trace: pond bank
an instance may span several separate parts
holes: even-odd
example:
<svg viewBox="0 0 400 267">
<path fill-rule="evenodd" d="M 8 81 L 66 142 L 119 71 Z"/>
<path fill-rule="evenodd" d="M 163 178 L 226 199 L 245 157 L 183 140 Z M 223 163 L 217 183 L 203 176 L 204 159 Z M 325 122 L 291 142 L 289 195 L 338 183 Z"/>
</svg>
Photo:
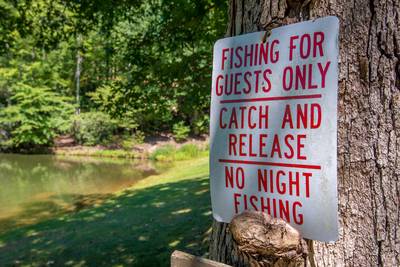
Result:
<svg viewBox="0 0 400 267">
<path fill-rule="evenodd" d="M 0 154 L 0 210 L 0 233 L 7 230 L 34 223 L 47 219 L 56 217 L 62 213 L 79 211 L 84 208 L 95 205 L 108 198 L 111 194 L 131 186 L 141 180 L 153 175 L 163 173 L 173 166 L 172 162 L 160 162 L 145 160 L 132 160 L 111 158 L 40 155 Z"/>
<path fill-rule="evenodd" d="M 62 145 L 57 145 L 50 149 L 50 153 L 57 155 L 84 156 L 99 157 L 124 158 L 135 159 L 150 159 L 163 161 L 186 160 L 200 156 L 204 156 L 208 155 L 208 137 L 194 138 L 189 139 L 185 142 L 177 143 L 173 138 L 162 136 L 160 137 L 153 137 L 149 138 L 140 144 L 133 145 L 133 147 L 129 149 L 123 149 L 117 146 L 92 146 L 70 145 L 66 146 Z"/>
<path fill-rule="evenodd" d="M 169 257 L 171 252 L 176 249 L 186 251 L 196 255 L 203 256 L 207 250 L 209 233 L 212 219 L 209 193 L 208 172 L 208 157 L 201 157 L 196 159 L 176 164 L 164 173 L 159 175 L 154 175 L 139 181 L 130 188 L 115 193 L 101 204 L 32 225 L 9 231 L 0 235 L 0 266 L 20 266 L 24 265 L 37 266 L 45 266 L 49 265 L 60 266 L 68 265 L 85 266 L 122 266 L 126 265 L 145 266 L 169 266 Z"/>
</svg>

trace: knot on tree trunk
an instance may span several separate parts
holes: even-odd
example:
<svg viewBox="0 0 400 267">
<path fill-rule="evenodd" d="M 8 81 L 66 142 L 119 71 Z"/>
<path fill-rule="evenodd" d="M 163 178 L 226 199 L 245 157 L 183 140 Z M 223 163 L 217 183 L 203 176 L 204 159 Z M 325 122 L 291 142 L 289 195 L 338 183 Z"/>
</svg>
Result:
<svg viewBox="0 0 400 267">
<path fill-rule="evenodd" d="M 304 266 L 308 251 L 306 242 L 302 238 L 298 231 L 281 219 L 273 218 L 267 214 L 259 212 L 246 212 L 239 215 L 235 216 L 230 225 L 230 230 L 239 252 L 248 258 L 248 265 L 253 266 Z"/>
</svg>

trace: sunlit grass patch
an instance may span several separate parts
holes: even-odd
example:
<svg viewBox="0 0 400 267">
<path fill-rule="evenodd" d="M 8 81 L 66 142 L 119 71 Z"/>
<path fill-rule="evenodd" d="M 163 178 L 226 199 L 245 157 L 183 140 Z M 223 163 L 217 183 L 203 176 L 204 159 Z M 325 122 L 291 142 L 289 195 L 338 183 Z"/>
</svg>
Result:
<svg viewBox="0 0 400 267">
<path fill-rule="evenodd" d="M 139 154 L 132 151 L 129 151 L 121 149 L 98 149 L 91 147 L 83 147 L 80 149 L 75 149 L 71 150 L 65 149 L 56 149 L 53 151 L 56 155 L 65 156 L 81 156 L 90 157 L 111 158 L 122 158 L 127 159 L 142 158 Z"/>
<path fill-rule="evenodd" d="M 193 210 L 189 208 L 184 208 L 186 209 L 181 209 L 173 212 L 171 213 L 175 215 L 180 214 L 189 213 Z"/>
<path fill-rule="evenodd" d="M 157 149 L 152 153 L 151 153 L 149 157 L 154 160 L 161 161 L 180 161 L 192 159 L 194 158 L 208 156 L 209 150 L 207 146 L 202 146 L 191 143 L 182 145 L 178 148 L 171 145 L 166 145 L 161 147 Z"/>
</svg>

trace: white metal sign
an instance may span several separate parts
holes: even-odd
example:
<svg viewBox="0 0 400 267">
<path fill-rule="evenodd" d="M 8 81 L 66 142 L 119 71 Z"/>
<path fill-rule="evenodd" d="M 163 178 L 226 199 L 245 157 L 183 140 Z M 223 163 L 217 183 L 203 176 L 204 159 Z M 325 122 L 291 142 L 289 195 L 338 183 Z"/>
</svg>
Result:
<svg viewBox="0 0 400 267">
<path fill-rule="evenodd" d="M 337 17 L 327 17 L 300 23 L 274 29 L 265 41 L 265 32 L 259 32 L 218 40 L 214 47 L 210 133 L 211 137 L 210 150 L 210 169 L 213 216 L 217 221 L 230 222 L 234 215 L 246 210 L 264 211 L 274 217 L 280 217 L 300 231 L 303 237 L 324 241 L 336 240 L 338 236 L 337 197 L 337 104 L 338 70 L 338 39 L 339 23 Z"/>
</svg>

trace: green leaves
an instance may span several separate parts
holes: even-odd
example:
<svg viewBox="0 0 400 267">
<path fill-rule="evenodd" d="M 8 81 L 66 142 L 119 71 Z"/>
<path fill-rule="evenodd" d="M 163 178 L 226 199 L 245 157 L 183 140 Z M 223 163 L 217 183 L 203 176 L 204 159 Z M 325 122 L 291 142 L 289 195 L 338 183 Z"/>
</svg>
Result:
<svg viewBox="0 0 400 267">
<path fill-rule="evenodd" d="M 107 90 L 102 86 L 97 88 L 96 92 L 89 94 L 96 106 L 112 115 L 123 116 L 138 123 L 144 131 L 151 132 L 158 130 L 172 130 L 172 125 L 177 122 L 184 121 L 189 124 L 192 131 L 203 133 L 207 131 L 206 127 L 198 127 L 197 119 L 192 119 L 208 114 L 210 97 L 212 58 L 212 47 L 215 40 L 223 36 L 226 25 L 226 1 L 189 1 L 185 0 L 169 1 L 159 1 L 144 2 L 135 10 L 129 10 L 130 20 L 122 17 L 115 21 L 108 38 L 107 46 L 112 46 L 109 61 L 115 71 L 114 82 L 106 84 Z"/>
<path fill-rule="evenodd" d="M 72 132 L 76 140 L 81 144 L 90 145 L 94 145 L 107 144 L 111 140 L 112 136 L 117 128 L 117 121 L 111 119 L 107 114 L 100 112 L 88 112 L 74 116 L 72 126 Z"/>
<path fill-rule="evenodd" d="M 190 133 L 201 134 L 207 132 L 212 60 L 212 48 L 214 41 L 224 35 L 227 17 L 227 1 L 223 0 L 167 0 L 132 1 L 124 0 L 20 0 L 0 0 L 0 35 L 0 122 L 1 146 L 24 147 L 50 145 L 55 134 L 68 131 L 69 115 L 72 111 L 71 100 L 76 98 L 79 87 L 79 102 L 82 113 L 100 111 L 117 124 L 117 133 L 141 131 L 150 134 L 175 131 L 173 125 L 184 125 L 184 136 Z M 81 64 L 77 72 L 77 55 Z M 79 85 L 76 73 L 80 74 Z M 88 119 L 97 119 L 88 115 Z"/>
<path fill-rule="evenodd" d="M 72 115 L 73 111 L 73 106 L 68 103 L 68 98 L 60 96 L 45 87 L 32 87 L 23 83 L 15 84 L 14 90 L 17 92 L 11 98 L 12 104 L 4 109 L 0 110 L 0 127 L 11 133 L 11 138 L 3 142 L 3 146 L 14 148 L 33 148 L 40 146 L 51 144 L 57 132 L 65 126 L 68 117 Z"/>
</svg>

